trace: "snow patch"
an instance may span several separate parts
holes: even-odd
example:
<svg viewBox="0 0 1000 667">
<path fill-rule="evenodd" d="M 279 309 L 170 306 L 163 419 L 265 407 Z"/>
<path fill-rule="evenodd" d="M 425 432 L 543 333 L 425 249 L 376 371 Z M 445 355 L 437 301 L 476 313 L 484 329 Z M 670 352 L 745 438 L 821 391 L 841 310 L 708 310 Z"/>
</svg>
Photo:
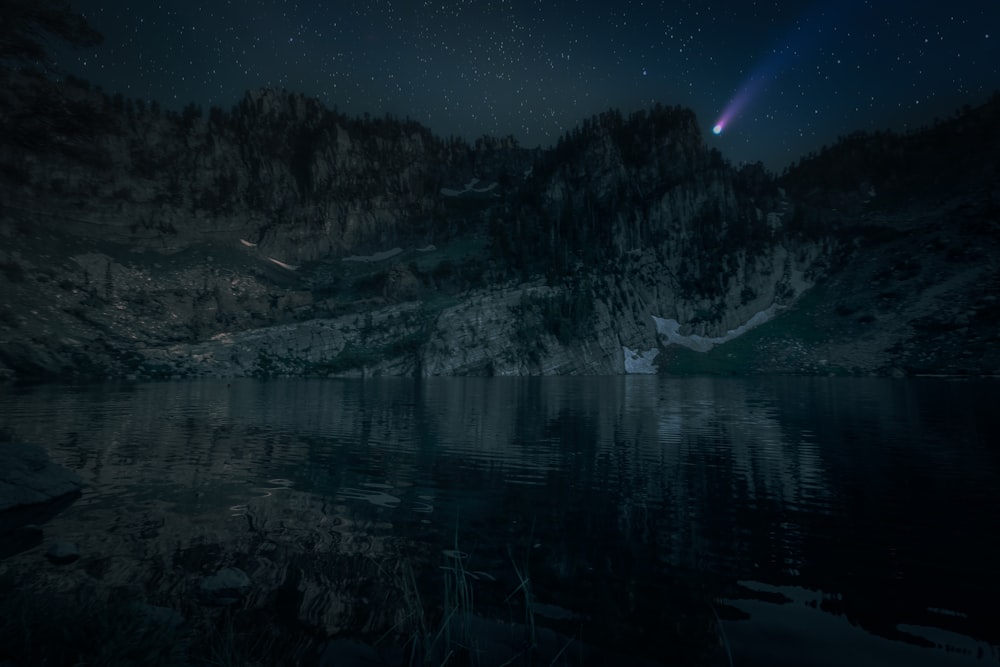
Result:
<svg viewBox="0 0 1000 667">
<path fill-rule="evenodd" d="M 626 374 L 657 374 L 656 368 L 653 364 L 654 360 L 659 353 L 658 349 L 654 348 L 644 352 L 636 350 L 623 346 L 624 364 Z"/>
<path fill-rule="evenodd" d="M 258 245 L 255 243 L 253 243 L 243 239 L 240 239 L 240 241 L 244 246 L 249 247 L 255 247 Z"/>
<path fill-rule="evenodd" d="M 450 188 L 441 188 L 440 192 L 443 196 L 452 197 L 459 197 L 468 194 L 485 194 L 490 192 L 499 186 L 497 182 L 492 183 L 486 187 L 480 188 L 474 187 L 480 182 L 478 178 L 474 178 L 465 184 L 463 190 L 458 190 Z M 495 192 L 494 197 L 500 197 Z"/>
<path fill-rule="evenodd" d="M 806 292 L 812 287 L 812 283 L 806 279 L 804 271 L 800 269 L 793 269 L 789 275 L 789 282 L 791 287 L 794 291 L 796 298 Z"/>
<path fill-rule="evenodd" d="M 683 335 L 679 333 L 680 323 L 674 319 L 666 319 L 653 316 L 654 323 L 658 334 L 665 339 L 667 344 L 675 344 L 683 346 L 698 352 L 707 352 L 717 345 L 727 342 L 772 319 L 778 308 L 778 304 L 772 304 L 769 308 L 758 312 L 741 325 L 728 331 L 722 336 L 709 337 L 695 334 Z"/>
<path fill-rule="evenodd" d="M 942 608 L 928 607 L 926 611 L 937 614 L 965 619 L 969 617 L 966 613 Z"/>
<path fill-rule="evenodd" d="M 276 259 L 269 257 L 267 259 L 277 265 L 287 270 L 294 271 L 300 267 L 293 265 L 291 265 Z"/>
<path fill-rule="evenodd" d="M 401 248 L 397 247 L 392 249 L 365 256 L 358 256 L 356 255 L 342 258 L 342 261 L 347 262 L 361 262 L 370 263 L 382 261 L 393 257 L 403 252 Z"/>
</svg>

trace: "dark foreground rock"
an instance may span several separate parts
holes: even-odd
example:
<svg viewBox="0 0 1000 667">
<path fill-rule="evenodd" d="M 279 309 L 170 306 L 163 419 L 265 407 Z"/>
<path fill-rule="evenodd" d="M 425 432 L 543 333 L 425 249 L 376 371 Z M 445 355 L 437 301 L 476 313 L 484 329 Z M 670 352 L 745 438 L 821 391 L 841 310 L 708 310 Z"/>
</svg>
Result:
<svg viewBox="0 0 1000 667">
<path fill-rule="evenodd" d="M 67 495 L 78 494 L 82 486 L 82 482 L 76 473 L 50 461 L 46 452 L 40 447 L 23 443 L 0 443 L 0 512 L 27 506 L 48 503 Z"/>
<path fill-rule="evenodd" d="M 12 442 L 0 442 L 0 559 L 36 545 L 41 541 L 41 529 L 37 527 L 50 519 L 68 506 L 80 495 L 82 483 L 76 473 L 50 461 L 44 449 L 34 445 Z"/>
<path fill-rule="evenodd" d="M 49 561 L 55 564 L 59 565 L 72 563 L 80 558 L 80 554 L 78 546 L 74 543 L 70 542 L 56 542 L 49 548 L 45 554 Z"/>
<path fill-rule="evenodd" d="M 459 614 L 463 618 L 453 618 L 449 624 L 447 636 L 459 639 L 451 645 L 439 635 L 427 638 L 426 642 L 418 641 L 404 649 L 399 647 L 377 647 L 352 639 L 339 638 L 328 641 L 319 660 L 320 667 L 375 667 L 380 665 L 435 664 L 447 664 L 450 658 L 474 660 L 478 665 L 497 667 L 513 664 L 562 664 L 562 658 L 569 664 L 600 665 L 610 664 L 629 665 L 636 667 L 653 667 L 662 663 L 650 658 L 629 655 L 587 644 L 574 637 L 562 634 L 546 627 L 529 627 L 521 624 L 493 621 L 474 614 L 466 616 Z M 706 657 L 709 667 L 725 664 L 721 649 Z M 468 655 L 462 655 L 462 647 L 475 647 Z"/>
</svg>

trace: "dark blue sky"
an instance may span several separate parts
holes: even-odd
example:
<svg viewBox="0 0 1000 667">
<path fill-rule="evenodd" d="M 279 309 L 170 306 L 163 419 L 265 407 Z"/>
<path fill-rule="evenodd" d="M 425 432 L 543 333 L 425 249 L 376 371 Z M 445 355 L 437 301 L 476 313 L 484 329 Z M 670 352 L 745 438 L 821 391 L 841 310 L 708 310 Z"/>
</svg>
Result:
<svg viewBox="0 0 1000 667">
<path fill-rule="evenodd" d="M 908 129 L 950 114 L 963 104 L 979 104 L 1000 86 L 1000 0 L 911 1 L 869 0 L 696 2 L 531 0 L 344 1 L 180 0 L 159 3 L 118 0 L 75 0 L 71 3 L 106 37 L 100 48 L 60 56 L 62 67 L 107 89 L 179 109 L 190 102 L 230 109 L 248 88 L 278 86 L 320 98 L 326 105 L 351 114 L 410 116 L 444 136 L 514 135 L 524 146 L 547 145 L 586 117 L 614 106 L 626 112 L 658 102 L 690 107 L 697 113 L 707 140 L 735 163 L 760 160 L 776 171 L 806 153 L 856 129 Z M 723 133 L 717 136 L 710 129 L 725 117 Z"/>
</svg>

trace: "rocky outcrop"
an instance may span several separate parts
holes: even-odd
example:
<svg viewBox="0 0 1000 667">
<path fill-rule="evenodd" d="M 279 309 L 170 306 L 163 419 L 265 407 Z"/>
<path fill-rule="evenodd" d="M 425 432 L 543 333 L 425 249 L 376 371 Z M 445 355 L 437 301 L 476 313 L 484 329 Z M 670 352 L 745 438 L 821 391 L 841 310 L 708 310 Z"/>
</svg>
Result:
<svg viewBox="0 0 1000 667">
<path fill-rule="evenodd" d="M 747 330 L 776 312 L 777 303 L 790 304 L 810 286 L 800 266 L 781 248 L 772 262 L 776 274 L 758 273 L 754 285 L 761 293 L 755 299 L 741 299 L 739 285 L 730 287 L 721 301 L 685 300 L 651 275 L 658 269 L 654 257 L 640 254 L 631 258 L 626 276 L 615 281 L 601 280 L 554 286 L 541 279 L 525 283 L 514 282 L 466 291 L 459 298 L 368 303 L 362 312 L 215 334 L 207 340 L 138 349 L 145 371 L 167 376 L 368 375 L 527 375 L 618 374 L 631 372 L 629 348 L 654 361 L 649 352 L 678 342 L 663 334 L 659 314 L 694 320 L 700 306 L 718 313 L 713 326 Z M 716 331 L 704 322 L 681 325 L 675 318 L 676 330 L 705 340 L 697 331 Z M 386 270 L 388 285 L 403 272 L 415 283 L 412 271 L 395 266 Z"/>
</svg>

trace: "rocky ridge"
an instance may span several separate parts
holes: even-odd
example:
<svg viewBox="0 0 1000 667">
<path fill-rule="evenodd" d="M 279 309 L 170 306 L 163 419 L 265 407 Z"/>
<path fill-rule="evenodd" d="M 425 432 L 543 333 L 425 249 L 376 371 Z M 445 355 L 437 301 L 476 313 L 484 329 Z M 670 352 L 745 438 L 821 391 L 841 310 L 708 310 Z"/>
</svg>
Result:
<svg viewBox="0 0 1000 667">
<path fill-rule="evenodd" d="M 883 181 L 874 167 L 850 179 L 840 145 L 775 179 L 756 164 L 735 169 L 704 143 L 690 111 L 660 106 L 625 117 L 613 110 L 586 121 L 549 150 L 519 148 L 513 140 L 444 141 L 411 121 L 349 119 L 301 96 L 274 90 L 252 92 L 232 111 L 187 109 L 181 114 L 149 109 L 87 87 L 5 72 L 4 122 L 16 130 L 0 141 L 0 283 L 0 372 L 9 377 L 313 375 L 610 374 L 630 372 L 992 373 L 1000 369 L 995 330 L 997 208 L 988 178 L 951 179 L 931 189 L 899 165 Z M 937 128 L 851 153 L 878 163 L 879 151 L 919 154 L 943 133 L 989 122 L 997 101 Z M 987 170 L 996 168 L 988 144 L 976 150 Z M 829 188 L 814 180 L 824 168 L 837 174 Z M 692 340 L 728 341 L 701 350 Z"/>
</svg>

